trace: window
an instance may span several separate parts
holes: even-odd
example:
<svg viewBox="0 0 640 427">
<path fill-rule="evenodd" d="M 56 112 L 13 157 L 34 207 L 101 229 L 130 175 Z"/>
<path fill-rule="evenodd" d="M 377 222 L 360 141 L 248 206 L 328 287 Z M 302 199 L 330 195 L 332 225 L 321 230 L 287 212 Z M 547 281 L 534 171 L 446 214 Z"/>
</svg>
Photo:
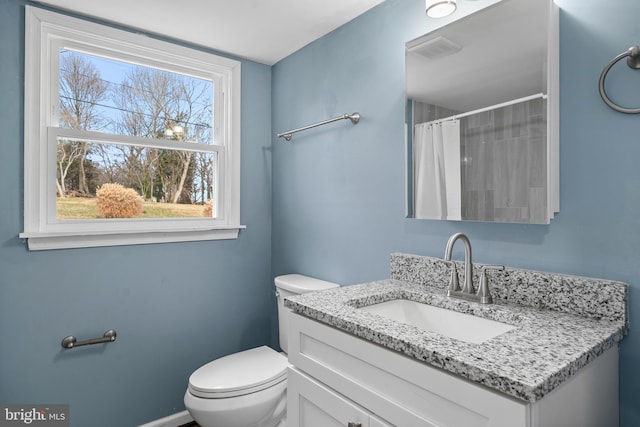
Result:
<svg viewBox="0 0 640 427">
<path fill-rule="evenodd" d="M 30 250 L 236 238 L 241 227 L 239 222 L 240 152 L 240 62 L 140 35 L 27 6 L 25 45 L 25 230 L 20 236 L 27 239 Z"/>
</svg>

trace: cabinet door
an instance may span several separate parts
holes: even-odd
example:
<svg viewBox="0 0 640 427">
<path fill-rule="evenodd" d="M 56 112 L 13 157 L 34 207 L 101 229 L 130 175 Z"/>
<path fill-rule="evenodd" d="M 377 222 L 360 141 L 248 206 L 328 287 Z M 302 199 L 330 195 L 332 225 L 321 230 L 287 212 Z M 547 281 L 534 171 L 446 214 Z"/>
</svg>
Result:
<svg viewBox="0 0 640 427">
<path fill-rule="evenodd" d="M 301 373 L 295 369 L 289 368 L 287 380 L 287 427 L 370 427 L 370 413 L 342 396 L 313 379 Z M 376 427 L 390 427 L 380 421 L 372 424 Z"/>
</svg>

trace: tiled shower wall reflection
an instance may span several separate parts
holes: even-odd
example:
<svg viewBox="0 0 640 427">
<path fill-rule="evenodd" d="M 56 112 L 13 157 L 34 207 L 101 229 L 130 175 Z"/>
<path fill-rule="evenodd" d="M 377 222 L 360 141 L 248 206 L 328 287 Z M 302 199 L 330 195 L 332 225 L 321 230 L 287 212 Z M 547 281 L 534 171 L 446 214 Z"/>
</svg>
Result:
<svg viewBox="0 0 640 427">
<path fill-rule="evenodd" d="M 542 99 L 534 99 L 529 101 L 465 117 L 460 119 L 461 148 L 462 220 L 527 223 L 547 223 L 547 168 L 546 101 Z M 414 102 L 414 120 L 416 124 L 447 117 L 457 113 L 437 106 Z"/>
</svg>

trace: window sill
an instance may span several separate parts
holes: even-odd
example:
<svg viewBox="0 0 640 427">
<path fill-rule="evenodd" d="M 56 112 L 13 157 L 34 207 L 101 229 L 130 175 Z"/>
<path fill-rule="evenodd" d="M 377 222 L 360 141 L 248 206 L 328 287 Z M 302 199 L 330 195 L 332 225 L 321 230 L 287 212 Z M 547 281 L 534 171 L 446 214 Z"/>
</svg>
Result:
<svg viewBox="0 0 640 427">
<path fill-rule="evenodd" d="M 29 251 L 79 248 L 147 244 L 214 240 L 237 239 L 240 230 L 247 227 L 243 225 L 219 228 L 151 231 L 147 232 L 112 232 L 62 233 L 24 232 L 18 236 L 26 240 Z"/>
</svg>

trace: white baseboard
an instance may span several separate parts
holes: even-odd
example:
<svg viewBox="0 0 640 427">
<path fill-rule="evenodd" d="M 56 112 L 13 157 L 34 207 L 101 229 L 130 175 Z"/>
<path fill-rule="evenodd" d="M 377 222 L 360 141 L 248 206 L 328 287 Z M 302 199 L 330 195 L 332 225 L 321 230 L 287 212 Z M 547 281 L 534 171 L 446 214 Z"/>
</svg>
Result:
<svg viewBox="0 0 640 427">
<path fill-rule="evenodd" d="M 186 409 L 185 411 L 168 416 L 139 426 L 140 427 L 178 427 L 184 424 L 194 421 Z"/>
</svg>

